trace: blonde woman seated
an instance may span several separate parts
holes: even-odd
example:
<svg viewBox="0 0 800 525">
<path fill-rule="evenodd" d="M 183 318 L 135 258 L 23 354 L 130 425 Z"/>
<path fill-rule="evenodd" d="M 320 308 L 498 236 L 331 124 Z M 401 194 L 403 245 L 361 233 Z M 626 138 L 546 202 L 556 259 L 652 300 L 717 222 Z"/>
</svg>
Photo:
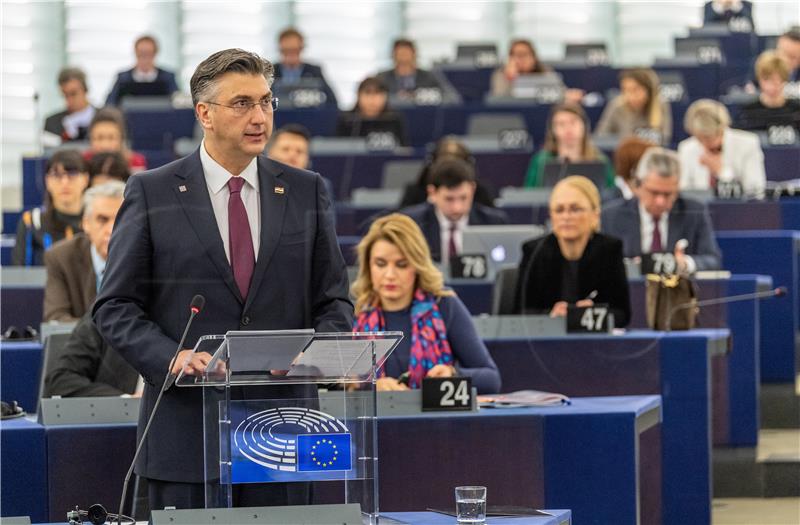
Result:
<svg viewBox="0 0 800 525">
<path fill-rule="evenodd" d="M 389 331 L 401 331 L 405 336 L 381 369 L 377 385 L 379 391 L 419 388 L 424 377 L 469 376 L 479 393 L 495 393 L 500 391 L 501 381 L 499 372 L 486 347 L 476 332 L 468 310 L 453 292 L 444 288 L 442 274 L 433 265 L 427 243 L 416 223 L 407 216 L 395 213 L 376 220 L 358 246 L 359 273 L 351 288 L 356 300 L 356 319 L 353 329 L 358 332 Z"/>
<path fill-rule="evenodd" d="M 597 303 L 607 304 L 617 327 L 623 327 L 628 324 L 631 314 L 628 285 L 624 265 L 622 240 L 600 233 L 600 198 L 598 190 L 592 181 L 583 176 L 568 176 L 555 185 L 549 203 L 553 232 L 547 235 L 524 243 L 522 260 L 519 267 L 519 277 L 515 309 L 521 313 L 548 314 L 552 317 L 566 316 L 569 305 L 587 307 Z"/>
</svg>

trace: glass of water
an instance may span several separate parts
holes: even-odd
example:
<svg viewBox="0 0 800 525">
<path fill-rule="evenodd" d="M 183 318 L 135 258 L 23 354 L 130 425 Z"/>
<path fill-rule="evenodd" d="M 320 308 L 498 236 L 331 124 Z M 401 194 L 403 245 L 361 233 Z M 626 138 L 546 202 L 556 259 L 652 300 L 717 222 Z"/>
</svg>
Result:
<svg viewBox="0 0 800 525">
<path fill-rule="evenodd" d="M 480 486 L 462 486 L 455 488 L 456 509 L 457 519 L 459 523 L 477 524 L 485 522 L 486 514 L 486 487 Z"/>
</svg>

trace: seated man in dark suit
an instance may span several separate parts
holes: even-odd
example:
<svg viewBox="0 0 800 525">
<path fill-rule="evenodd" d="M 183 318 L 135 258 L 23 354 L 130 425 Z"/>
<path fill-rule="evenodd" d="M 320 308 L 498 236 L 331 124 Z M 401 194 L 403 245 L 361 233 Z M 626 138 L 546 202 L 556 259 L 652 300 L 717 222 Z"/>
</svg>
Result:
<svg viewBox="0 0 800 525">
<path fill-rule="evenodd" d="M 402 99 L 413 99 L 415 90 L 422 88 L 433 88 L 442 90 L 443 86 L 437 77 L 431 72 L 417 67 L 415 44 L 410 40 L 401 38 L 395 41 L 393 45 L 392 57 L 394 62 L 394 68 L 380 73 L 376 76 L 388 87 L 390 95 Z"/>
<path fill-rule="evenodd" d="M 135 42 L 134 48 L 136 57 L 136 64 L 134 68 L 119 73 L 106 101 L 106 105 L 118 105 L 125 96 L 169 96 L 178 90 L 174 73 L 155 66 L 155 57 L 158 51 L 157 42 L 153 36 L 146 35 L 138 38 Z"/>
<path fill-rule="evenodd" d="M 56 147 L 65 142 L 83 140 L 87 139 L 89 125 L 93 119 L 96 109 L 90 103 L 88 99 L 88 87 L 85 73 L 80 68 L 68 67 L 60 71 L 58 77 L 58 84 L 65 101 L 66 109 L 51 115 L 46 118 L 44 126 L 43 145 L 47 147 Z"/>
<path fill-rule="evenodd" d="M 45 253 L 44 260 L 47 271 L 47 278 L 44 295 L 43 321 L 75 321 L 89 311 L 100 285 L 108 252 L 108 246 L 114 222 L 118 211 L 122 204 L 125 185 L 122 181 L 110 181 L 100 185 L 92 187 L 85 192 L 83 199 L 82 231 L 71 238 L 60 241 Z"/>
<path fill-rule="evenodd" d="M 731 31 L 738 32 L 751 32 L 755 31 L 753 19 L 753 5 L 751 1 L 743 0 L 714 0 L 706 2 L 704 8 L 703 25 L 724 23 L 728 25 Z"/>
<path fill-rule="evenodd" d="M 430 183 L 427 188 L 428 194 L 428 202 L 399 210 L 415 220 L 419 225 L 429 245 L 432 258 L 439 262 L 446 262 L 461 252 L 463 231 L 467 225 L 490 225 L 507 224 L 509 220 L 506 214 L 502 211 L 473 202 L 476 189 L 476 176 L 474 166 L 463 159 L 452 157 L 446 157 L 433 164 L 430 173 Z"/>
<path fill-rule="evenodd" d="M 337 100 L 335 94 L 325 78 L 320 66 L 302 61 L 301 54 L 304 48 L 304 37 L 296 28 L 287 28 L 280 33 L 278 40 L 279 50 L 281 57 L 280 62 L 275 64 L 273 91 L 277 97 L 286 97 L 290 87 L 301 85 L 309 80 L 313 83 L 309 88 L 316 84 L 320 92 L 324 94 L 325 98 L 320 104 L 308 104 L 312 105 L 324 105 L 337 106 Z M 287 100 L 292 106 L 301 105 L 291 100 Z"/>
<path fill-rule="evenodd" d="M 635 189 L 636 199 L 614 201 L 603 210 L 601 217 L 602 232 L 621 239 L 625 257 L 636 257 L 648 253 L 674 252 L 679 273 L 690 274 L 698 270 L 713 270 L 721 268 L 721 254 L 714 236 L 708 208 L 702 203 L 680 196 L 680 163 L 676 152 L 653 146 L 645 152 L 637 167 Z M 679 243 L 683 239 L 687 243 Z"/>
<path fill-rule="evenodd" d="M 143 383 L 139 381 L 139 375 L 134 368 L 123 359 L 102 337 L 97 330 L 91 318 L 91 313 L 87 312 L 80 320 L 73 331 L 67 343 L 53 359 L 53 364 L 45 379 L 45 392 L 50 396 L 74 397 L 123 396 L 142 397 Z"/>
</svg>

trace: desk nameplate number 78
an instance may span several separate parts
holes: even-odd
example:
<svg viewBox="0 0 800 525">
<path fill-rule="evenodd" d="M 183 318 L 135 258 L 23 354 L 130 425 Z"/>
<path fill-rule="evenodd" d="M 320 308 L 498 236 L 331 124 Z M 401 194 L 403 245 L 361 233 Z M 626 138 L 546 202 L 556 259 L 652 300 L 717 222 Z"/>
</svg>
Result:
<svg viewBox="0 0 800 525">
<path fill-rule="evenodd" d="M 422 411 L 470 411 L 472 408 L 472 391 L 471 378 L 467 377 L 451 377 L 447 378 L 424 378 L 422 384 Z"/>
</svg>

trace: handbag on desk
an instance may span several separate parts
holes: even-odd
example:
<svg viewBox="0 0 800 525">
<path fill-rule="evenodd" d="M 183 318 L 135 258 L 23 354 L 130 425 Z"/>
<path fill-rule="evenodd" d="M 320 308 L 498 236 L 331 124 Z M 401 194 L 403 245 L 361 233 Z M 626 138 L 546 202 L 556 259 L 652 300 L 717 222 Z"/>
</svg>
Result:
<svg viewBox="0 0 800 525">
<path fill-rule="evenodd" d="M 647 274 L 646 279 L 646 314 L 648 326 L 655 330 L 686 330 L 694 328 L 699 308 L 696 306 L 697 300 L 694 285 L 689 279 L 678 275 L 665 275 Z"/>
</svg>

